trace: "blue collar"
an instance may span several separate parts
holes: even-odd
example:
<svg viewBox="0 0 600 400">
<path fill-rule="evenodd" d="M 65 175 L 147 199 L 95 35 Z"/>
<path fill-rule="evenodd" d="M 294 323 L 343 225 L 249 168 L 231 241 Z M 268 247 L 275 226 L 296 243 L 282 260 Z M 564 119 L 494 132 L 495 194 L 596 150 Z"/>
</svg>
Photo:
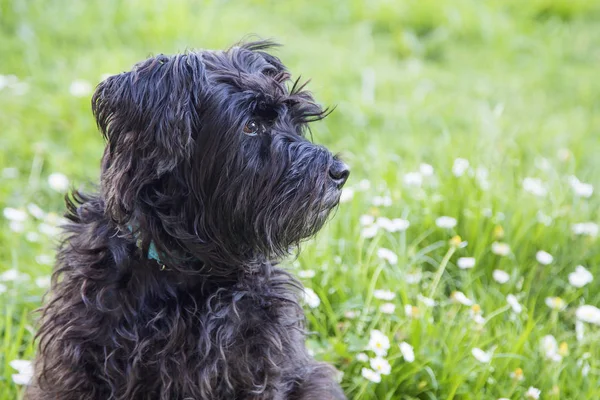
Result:
<svg viewBox="0 0 600 400">
<path fill-rule="evenodd" d="M 159 264 L 161 265 L 161 270 L 164 270 L 166 268 L 162 261 L 161 260 L 158 252 L 154 243 L 154 242 L 151 241 L 148 249 L 148 253 L 147 255 L 148 259 L 150 259 L 154 260 Z M 142 240 L 136 237 L 136 246 L 141 250 L 142 248 L 141 241 Z M 133 228 L 129 223 L 127 226 L 130 232 L 134 232 Z"/>
</svg>

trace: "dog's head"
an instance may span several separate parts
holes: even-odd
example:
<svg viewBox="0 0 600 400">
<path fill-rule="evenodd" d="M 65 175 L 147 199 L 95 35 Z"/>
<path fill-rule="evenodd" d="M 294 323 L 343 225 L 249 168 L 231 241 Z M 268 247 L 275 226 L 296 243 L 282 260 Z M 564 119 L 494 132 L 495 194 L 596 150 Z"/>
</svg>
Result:
<svg viewBox="0 0 600 400">
<path fill-rule="evenodd" d="M 226 51 L 203 51 L 171 56 L 158 55 L 138 64 L 130 71 L 110 77 L 99 85 L 92 99 L 93 111 L 99 126 L 107 141 L 102 167 L 101 189 L 106 205 L 106 214 L 122 228 L 134 226 L 146 247 L 152 241 L 160 252 L 175 259 L 182 255 L 223 264 L 244 263 L 263 257 L 281 256 L 302 240 L 317 232 L 338 202 L 341 188 L 349 175 L 348 167 L 323 147 L 312 143 L 306 137 L 309 123 L 321 119 L 327 114 L 297 80 L 290 84 L 290 75 L 280 60 L 266 52 L 273 45 L 268 42 L 255 42 L 233 47 Z"/>
</svg>

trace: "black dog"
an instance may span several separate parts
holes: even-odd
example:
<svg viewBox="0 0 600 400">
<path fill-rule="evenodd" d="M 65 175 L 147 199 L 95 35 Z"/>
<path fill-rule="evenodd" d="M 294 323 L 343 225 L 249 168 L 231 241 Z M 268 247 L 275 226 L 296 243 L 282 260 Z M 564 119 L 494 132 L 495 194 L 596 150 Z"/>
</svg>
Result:
<svg viewBox="0 0 600 400">
<path fill-rule="evenodd" d="M 92 99 L 93 112 L 107 143 L 102 162 L 100 192 L 96 195 L 75 194 L 68 201 L 66 237 L 61 245 L 49 300 L 43 309 L 34 381 L 27 394 L 28 399 L 92 400 L 173 399 L 344 399 L 332 367 L 312 360 L 305 347 L 304 315 L 297 299 L 303 288 L 291 275 L 276 266 L 276 261 L 321 228 L 338 199 L 350 171 L 326 149 L 305 139 L 308 124 L 327 115 L 298 81 L 288 88 L 289 74 L 280 60 L 266 52 L 273 44 L 257 41 L 223 51 L 204 51 L 172 56 L 159 55 L 137 64 L 132 70 L 109 78 L 99 85 Z"/>
</svg>

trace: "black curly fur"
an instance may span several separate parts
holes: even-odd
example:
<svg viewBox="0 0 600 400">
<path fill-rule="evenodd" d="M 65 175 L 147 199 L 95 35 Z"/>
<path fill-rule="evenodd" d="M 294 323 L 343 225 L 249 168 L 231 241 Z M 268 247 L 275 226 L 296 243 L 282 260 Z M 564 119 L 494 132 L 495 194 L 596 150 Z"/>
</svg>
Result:
<svg viewBox="0 0 600 400">
<path fill-rule="evenodd" d="M 337 205 L 341 188 L 348 174 L 343 164 L 327 150 L 304 139 L 307 124 L 327 114 L 297 80 L 289 90 L 289 74 L 279 59 L 265 52 L 273 45 L 267 41 L 238 45 L 226 51 L 203 51 L 171 56 L 160 55 L 141 62 L 130 71 L 109 78 L 99 85 L 91 101 L 94 114 L 107 143 L 103 159 L 99 194 L 73 193 L 67 201 L 69 223 L 59 252 L 50 294 L 42 311 L 34 382 L 26 394 L 29 399 L 91 400 L 174 399 L 345 399 L 334 378 L 334 368 L 311 359 L 304 345 L 304 316 L 297 300 L 303 286 L 275 262 L 321 228 L 331 209 Z M 262 129 L 256 136 L 244 135 L 244 126 L 253 118 Z M 160 255 L 160 264 L 147 256 L 152 243 Z"/>
</svg>

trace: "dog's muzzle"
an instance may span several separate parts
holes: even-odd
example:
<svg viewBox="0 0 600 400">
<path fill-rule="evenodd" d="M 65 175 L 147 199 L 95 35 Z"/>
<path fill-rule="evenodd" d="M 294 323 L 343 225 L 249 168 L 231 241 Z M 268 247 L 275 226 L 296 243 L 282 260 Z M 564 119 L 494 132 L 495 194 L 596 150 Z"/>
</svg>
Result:
<svg viewBox="0 0 600 400">
<path fill-rule="evenodd" d="M 350 172 L 348 165 L 341 161 L 336 159 L 335 158 L 328 171 L 329 176 L 332 180 L 338 189 L 342 188 L 346 182 L 349 176 Z"/>
</svg>

